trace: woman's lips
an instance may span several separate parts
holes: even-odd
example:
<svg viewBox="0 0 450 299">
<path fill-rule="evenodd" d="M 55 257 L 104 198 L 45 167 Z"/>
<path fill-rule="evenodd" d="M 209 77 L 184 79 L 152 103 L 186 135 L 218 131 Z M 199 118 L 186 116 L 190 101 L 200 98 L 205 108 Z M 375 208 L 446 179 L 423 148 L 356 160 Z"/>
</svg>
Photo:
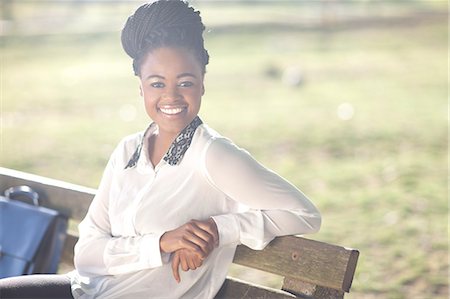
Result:
<svg viewBox="0 0 450 299">
<path fill-rule="evenodd" d="M 163 113 L 169 115 L 175 115 L 179 114 L 185 110 L 187 108 L 185 107 L 160 107 L 159 110 Z"/>
</svg>

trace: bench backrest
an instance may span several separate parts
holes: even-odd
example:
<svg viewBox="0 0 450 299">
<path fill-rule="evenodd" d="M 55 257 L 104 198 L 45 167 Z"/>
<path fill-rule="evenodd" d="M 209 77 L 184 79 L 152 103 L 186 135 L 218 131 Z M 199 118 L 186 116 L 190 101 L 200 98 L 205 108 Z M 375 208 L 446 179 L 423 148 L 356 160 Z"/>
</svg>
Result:
<svg viewBox="0 0 450 299">
<path fill-rule="evenodd" d="M 359 254 L 357 250 L 293 236 L 275 238 L 264 250 L 254 251 L 245 246 L 238 246 L 233 263 L 257 269 L 285 277 L 281 291 L 251 284 L 231 278 L 227 279 L 216 298 L 241 298 L 245 294 L 246 298 L 294 298 L 298 297 L 315 298 L 341 298 L 350 290 Z M 72 221 L 79 222 L 85 215 L 91 201 L 95 194 L 95 189 L 88 188 L 60 181 L 0 167 L 0 192 L 12 186 L 28 185 L 40 194 L 41 205 L 58 210 L 69 216 Z M 73 248 L 77 240 L 77 233 L 69 231 L 62 258 L 63 262 L 71 264 L 73 260 Z"/>
</svg>

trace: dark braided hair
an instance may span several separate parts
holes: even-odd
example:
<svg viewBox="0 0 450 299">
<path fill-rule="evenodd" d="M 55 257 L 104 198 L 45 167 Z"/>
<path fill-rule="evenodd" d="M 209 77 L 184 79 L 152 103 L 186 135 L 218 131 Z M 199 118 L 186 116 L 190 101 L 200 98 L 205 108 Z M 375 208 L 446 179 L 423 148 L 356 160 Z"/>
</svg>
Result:
<svg viewBox="0 0 450 299">
<path fill-rule="evenodd" d="M 205 73 L 209 58 L 208 52 L 204 47 L 204 42 L 202 34 L 205 28 L 202 22 L 199 11 L 195 11 L 187 2 L 179 0 L 160 0 L 155 2 L 144 4 L 137 9 L 134 14 L 128 18 L 122 31 L 121 39 L 124 50 L 133 60 L 133 67 L 135 75 L 140 76 L 140 67 L 147 53 L 157 48 L 164 47 L 176 47 L 185 48 L 191 51 L 201 65 L 203 73 Z"/>
</svg>

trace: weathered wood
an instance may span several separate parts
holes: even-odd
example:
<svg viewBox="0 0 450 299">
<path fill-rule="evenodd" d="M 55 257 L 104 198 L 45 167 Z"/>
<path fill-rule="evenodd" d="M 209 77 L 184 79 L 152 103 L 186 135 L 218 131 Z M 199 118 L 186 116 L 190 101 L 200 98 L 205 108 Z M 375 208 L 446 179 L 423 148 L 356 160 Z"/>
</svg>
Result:
<svg viewBox="0 0 450 299">
<path fill-rule="evenodd" d="M 231 298 L 235 299 L 239 298 L 244 299 L 256 298 L 261 299 L 289 299 L 296 298 L 296 296 L 284 291 L 274 289 L 248 283 L 234 278 L 228 277 L 222 286 L 215 298 L 218 299 L 227 298 Z"/>
<path fill-rule="evenodd" d="M 310 298 L 312 297 L 317 286 L 313 284 L 285 277 L 283 281 L 282 290 L 289 292 L 298 296 L 302 296 L 306 298 Z"/>
<path fill-rule="evenodd" d="M 38 192 L 41 205 L 50 208 L 60 211 L 69 217 L 79 222 L 85 215 L 94 195 L 97 190 L 69 183 L 40 176 L 0 167 L 0 192 L 3 192 L 8 188 L 22 185 L 26 185 Z"/>
<path fill-rule="evenodd" d="M 298 297 L 312 299 L 342 299 L 344 296 L 344 292 L 342 291 L 316 285 L 298 280 L 292 279 L 288 277 L 285 277 L 283 283 L 282 289 L 295 295 Z"/>
<path fill-rule="evenodd" d="M 355 250 L 303 238 L 291 236 L 277 238 L 268 245 L 264 250 L 258 251 L 254 251 L 244 246 L 239 246 L 234 259 L 234 263 L 254 268 L 279 275 L 301 280 L 313 284 L 348 292 L 351 286 L 359 252 Z"/>
<path fill-rule="evenodd" d="M 344 298 L 344 292 L 342 291 L 337 290 L 325 287 L 319 286 L 317 286 L 313 295 L 312 298 L 317 299 L 339 299 Z"/>
</svg>

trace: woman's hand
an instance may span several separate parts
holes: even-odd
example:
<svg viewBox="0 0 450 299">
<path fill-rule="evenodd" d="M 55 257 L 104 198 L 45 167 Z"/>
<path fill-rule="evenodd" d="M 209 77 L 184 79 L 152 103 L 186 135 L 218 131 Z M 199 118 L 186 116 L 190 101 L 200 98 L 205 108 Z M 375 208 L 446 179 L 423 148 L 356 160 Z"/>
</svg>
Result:
<svg viewBox="0 0 450 299">
<path fill-rule="evenodd" d="M 202 259 L 206 258 L 218 243 L 218 234 L 217 227 L 213 219 L 211 218 L 204 221 L 196 220 L 192 220 L 176 229 L 163 234 L 160 240 L 160 247 L 162 252 L 171 253 L 181 249 L 186 249 L 196 254 Z"/>
<path fill-rule="evenodd" d="M 175 280 L 179 283 L 181 280 L 179 273 L 180 264 L 183 271 L 194 270 L 200 267 L 203 263 L 203 259 L 197 254 L 190 251 L 186 249 L 179 249 L 173 254 L 172 263 L 172 269 Z"/>
</svg>

